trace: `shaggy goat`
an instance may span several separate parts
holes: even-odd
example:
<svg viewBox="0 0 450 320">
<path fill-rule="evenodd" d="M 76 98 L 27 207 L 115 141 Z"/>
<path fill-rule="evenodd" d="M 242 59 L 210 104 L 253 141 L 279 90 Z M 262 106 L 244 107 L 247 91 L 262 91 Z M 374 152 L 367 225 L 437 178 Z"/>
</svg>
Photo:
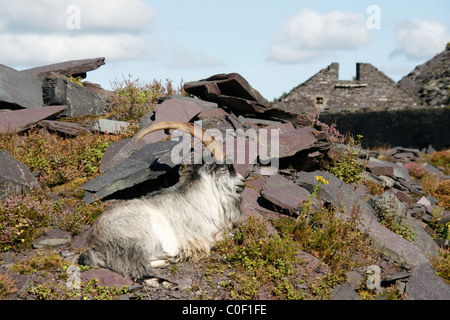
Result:
<svg viewBox="0 0 450 320">
<path fill-rule="evenodd" d="M 103 213 L 94 223 L 87 238 L 87 248 L 79 258 L 79 263 L 95 267 L 104 267 L 138 280 L 150 276 L 152 268 L 164 266 L 170 262 L 192 260 L 197 260 L 208 256 L 217 236 L 222 232 L 229 232 L 237 224 L 241 217 L 241 193 L 245 185 L 244 178 L 229 164 L 212 163 L 194 166 L 193 172 L 179 185 L 151 193 L 144 197 L 127 201 Z M 203 130 L 190 124 L 175 122 L 164 122 L 149 127 L 136 137 L 136 142 L 149 132 L 164 129 L 178 129 L 186 131 L 200 139 L 211 152 L 218 162 L 224 158 L 223 151 L 214 139 Z"/>
</svg>

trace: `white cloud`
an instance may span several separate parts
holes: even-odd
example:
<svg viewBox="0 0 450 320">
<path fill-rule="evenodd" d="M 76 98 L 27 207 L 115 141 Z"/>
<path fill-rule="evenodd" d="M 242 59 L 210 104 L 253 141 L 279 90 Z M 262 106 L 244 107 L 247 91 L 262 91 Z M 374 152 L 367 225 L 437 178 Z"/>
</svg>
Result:
<svg viewBox="0 0 450 320">
<path fill-rule="evenodd" d="M 128 34 L 100 34 L 84 35 L 69 37 L 57 34 L 53 35 L 24 34 L 22 35 L 0 35 L 0 43 L 2 43 L 2 49 L 0 53 L 0 60 L 2 63 L 15 64 L 34 65 L 54 63 L 67 60 L 89 58 L 103 56 L 110 60 L 143 59 L 154 59 L 158 56 L 160 45 L 157 40 L 152 43 L 151 40 L 143 41 L 142 37 Z"/>
<path fill-rule="evenodd" d="M 183 46 L 177 45 L 179 46 L 173 46 L 171 50 L 171 60 L 167 63 L 167 67 L 174 68 L 207 68 L 220 66 L 225 63 L 217 59 L 211 55 L 199 53 L 198 54 L 194 54 L 190 52 Z"/>
<path fill-rule="evenodd" d="M 395 38 L 399 46 L 392 51 L 391 56 L 400 55 L 412 60 L 430 58 L 445 49 L 446 43 L 450 41 L 450 32 L 443 25 L 436 21 L 430 21 L 416 19 L 404 23 L 397 27 L 396 31 Z"/>
<path fill-rule="evenodd" d="M 63 32 L 67 30 L 66 23 L 71 14 L 67 9 L 71 6 L 75 6 L 80 9 L 81 21 L 81 30 L 85 32 L 111 32 L 115 31 L 128 32 L 133 32 L 148 31 L 152 26 L 156 18 L 156 12 L 146 4 L 139 0 L 116 0 L 112 1 L 106 0 L 22 0 L 18 1 L 0 0 L 0 5 L 2 9 L 0 13 L 0 18 L 12 32 Z"/>
<path fill-rule="evenodd" d="M 369 44 L 372 40 L 370 32 L 366 25 L 366 19 L 362 14 L 346 13 L 335 11 L 325 14 L 321 14 L 308 9 L 304 9 L 297 15 L 288 19 L 277 33 L 273 37 L 268 52 L 268 59 L 276 62 L 285 63 L 293 63 L 309 61 L 317 57 L 330 54 L 333 50 L 346 50 Z"/>
<path fill-rule="evenodd" d="M 0 60 L 1 64 L 32 66 L 47 63 L 53 63 L 73 59 L 79 59 L 104 56 L 109 60 L 142 59 L 155 59 L 162 49 L 162 41 L 152 36 L 152 28 L 156 18 L 156 12 L 141 0 L 117 0 L 113 1 L 101 0 L 22 0 L 18 1 L 0 0 L 0 28 L 1 32 L 0 37 L 1 48 L 0 53 Z M 68 29 L 67 22 L 75 12 L 66 10 L 72 5 L 79 9 L 79 28 L 73 29 Z"/>
</svg>

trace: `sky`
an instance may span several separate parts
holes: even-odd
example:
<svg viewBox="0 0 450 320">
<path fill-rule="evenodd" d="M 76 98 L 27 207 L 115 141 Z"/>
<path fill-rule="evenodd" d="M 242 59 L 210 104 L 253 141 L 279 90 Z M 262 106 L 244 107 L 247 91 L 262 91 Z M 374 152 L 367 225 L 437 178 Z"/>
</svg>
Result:
<svg viewBox="0 0 450 320">
<path fill-rule="evenodd" d="M 450 0 L 409 1 L 399 0 L 343 0 L 339 1 L 265 0 L 167 0 L 0 0 L 0 63 L 19 70 L 68 60 L 106 57 L 106 64 L 88 74 L 87 80 L 101 85 L 106 89 L 112 89 L 115 81 L 131 78 L 146 82 L 171 80 L 176 88 L 183 82 L 200 80 L 219 73 L 238 72 L 270 102 L 294 88 L 333 62 L 340 63 L 340 80 L 350 80 L 356 75 L 356 62 L 369 62 L 396 81 L 443 50 L 450 39 Z"/>
</svg>

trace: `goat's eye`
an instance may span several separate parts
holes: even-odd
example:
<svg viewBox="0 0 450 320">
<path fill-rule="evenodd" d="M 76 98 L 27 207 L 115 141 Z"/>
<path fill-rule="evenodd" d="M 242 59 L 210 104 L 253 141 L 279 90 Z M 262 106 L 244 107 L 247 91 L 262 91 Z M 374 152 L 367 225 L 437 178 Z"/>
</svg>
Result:
<svg viewBox="0 0 450 320">
<path fill-rule="evenodd" d="M 226 167 L 222 167 L 221 169 L 220 167 L 220 173 L 224 174 L 228 172 L 228 169 Z"/>
</svg>

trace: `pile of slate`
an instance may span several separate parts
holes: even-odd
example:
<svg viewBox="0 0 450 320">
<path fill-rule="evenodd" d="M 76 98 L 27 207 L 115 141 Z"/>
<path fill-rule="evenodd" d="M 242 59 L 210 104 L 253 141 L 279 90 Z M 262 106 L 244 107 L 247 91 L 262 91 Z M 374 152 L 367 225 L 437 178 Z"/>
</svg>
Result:
<svg viewBox="0 0 450 320">
<path fill-rule="evenodd" d="M 237 171 L 247 178 L 247 186 L 243 192 L 242 210 L 245 218 L 255 215 L 268 221 L 278 217 L 280 213 L 299 213 L 301 203 L 310 198 L 319 176 L 330 183 L 322 186 L 319 196 L 324 201 L 341 209 L 343 219 L 357 209 L 361 216 L 359 228 L 370 235 L 386 258 L 402 266 L 405 271 L 398 274 L 385 274 L 384 284 L 394 283 L 411 299 L 450 299 L 450 286 L 435 275 L 429 257 L 438 256 L 438 247 L 448 247 L 447 241 L 432 238 L 426 225 L 437 211 L 442 213 L 438 223 L 447 223 L 450 219 L 450 212 L 437 207 L 437 199 L 423 196 L 422 188 L 411 177 L 403 164 L 420 160 L 420 150 L 395 147 L 381 157 L 376 152 L 363 150 L 362 154 L 368 159 L 365 178 L 377 182 L 386 192 L 373 198 L 362 184 L 355 187 L 344 182 L 326 171 L 331 153 L 342 152 L 347 146 L 330 143 L 329 134 L 320 127 L 312 127 L 307 119 L 275 108 L 238 73 L 215 75 L 209 78 L 185 84 L 183 89 L 191 96 L 174 95 L 160 100 L 156 108 L 141 118 L 140 130 L 156 123 L 166 121 L 192 122 L 205 129 L 216 129 L 225 137 L 231 133 L 234 149 L 232 160 Z M 38 68 L 19 72 L 0 65 L 0 84 L 9 83 L 7 88 L 0 90 L 0 108 L 11 110 L 0 113 L 0 130 L 22 131 L 36 124 L 76 134 L 80 128 L 65 129 L 66 122 L 48 120 L 52 116 L 78 117 L 85 115 L 102 115 L 109 94 L 97 86 L 95 91 L 68 81 L 67 76 L 85 76 L 87 71 L 95 69 L 105 62 L 101 59 L 92 59 Z M 139 196 L 154 190 L 175 185 L 183 179 L 184 163 L 191 163 L 191 154 L 185 155 L 181 162 L 174 161 L 172 153 L 180 142 L 180 138 L 165 131 L 158 131 L 147 135 L 135 145 L 134 138 L 121 140 L 109 146 L 101 162 L 100 175 L 81 186 L 85 193 L 84 201 L 89 204 L 97 199 L 127 199 Z M 21 192 L 37 187 L 37 181 L 24 165 L 17 161 L 6 151 L 0 151 L 0 197 L 13 192 Z M 414 241 L 405 240 L 382 225 L 378 213 L 381 209 L 406 216 L 406 222 L 414 232 Z M 350 283 L 337 288 L 333 295 L 337 299 L 359 299 Z M 270 145 L 270 139 L 262 139 L 262 135 L 271 136 L 273 130 L 279 133 L 277 154 L 263 152 L 263 141 Z M 426 164 L 425 169 L 443 179 L 450 179 L 440 169 Z M 100 127 L 105 125 L 126 126 L 126 123 L 110 123 L 106 120 L 95 129 L 102 131 Z M 193 138 L 194 145 L 200 143 Z M 256 135 L 248 135 L 249 130 Z M 273 227 L 270 232 L 277 233 Z"/>
<path fill-rule="evenodd" d="M 46 127 L 73 135 L 88 130 L 82 126 L 65 122 L 47 120 L 62 117 L 81 117 L 89 115 L 95 115 L 99 116 L 104 114 L 106 103 L 111 93 L 102 89 L 97 85 L 86 81 L 83 86 L 71 81 L 69 77 L 85 79 L 87 72 L 98 68 L 105 63 L 105 58 L 94 58 L 96 59 L 75 60 L 19 71 L 0 64 L 0 131 L 21 132 L 35 125 Z"/>
</svg>

